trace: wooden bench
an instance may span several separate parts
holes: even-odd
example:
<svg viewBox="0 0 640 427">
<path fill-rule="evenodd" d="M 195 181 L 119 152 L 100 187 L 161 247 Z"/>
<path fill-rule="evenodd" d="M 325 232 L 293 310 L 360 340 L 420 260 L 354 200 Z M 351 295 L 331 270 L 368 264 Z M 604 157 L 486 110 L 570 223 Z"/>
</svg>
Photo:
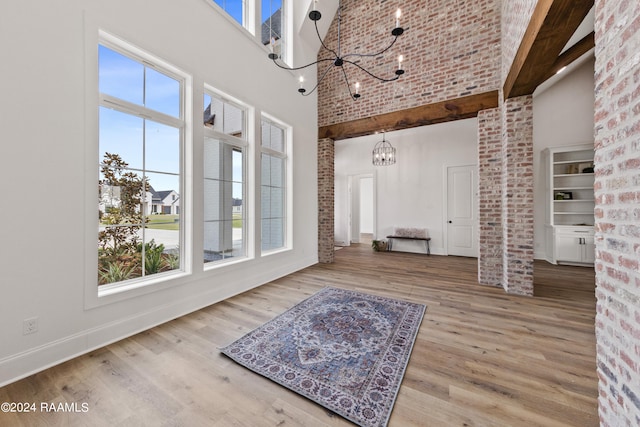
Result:
<svg viewBox="0 0 640 427">
<path fill-rule="evenodd" d="M 393 246 L 393 240 L 395 239 L 399 239 L 419 241 L 424 241 L 427 255 L 430 255 L 430 242 L 431 238 L 429 237 L 410 237 L 393 235 L 389 235 L 388 237 L 387 235 L 388 242 L 387 247 L 387 251 L 391 251 Z"/>
</svg>

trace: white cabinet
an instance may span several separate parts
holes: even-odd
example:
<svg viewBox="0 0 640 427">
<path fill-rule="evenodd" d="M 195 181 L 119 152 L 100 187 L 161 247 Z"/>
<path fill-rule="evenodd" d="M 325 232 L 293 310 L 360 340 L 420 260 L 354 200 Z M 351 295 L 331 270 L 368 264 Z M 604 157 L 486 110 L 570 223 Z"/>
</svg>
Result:
<svg viewBox="0 0 640 427">
<path fill-rule="evenodd" d="M 547 259 L 553 263 L 563 262 L 585 264 L 591 264 L 595 262 L 595 248 L 593 235 L 594 215 L 595 204 L 593 187 L 594 181 L 594 172 L 593 168 L 594 152 L 592 145 L 572 146 L 548 148 L 542 152 L 546 171 L 546 193 L 547 197 L 545 223 L 547 230 L 547 239 L 553 239 L 547 245 Z"/>
<path fill-rule="evenodd" d="M 556 226 L 554 229 L 554 240 L 555 244 L 554 253 L 555 263 L 566 263 L 593 264 L 595 261 L 595 253 L 594 234 L 593 227 L 586 227 Z"/>
</svg>

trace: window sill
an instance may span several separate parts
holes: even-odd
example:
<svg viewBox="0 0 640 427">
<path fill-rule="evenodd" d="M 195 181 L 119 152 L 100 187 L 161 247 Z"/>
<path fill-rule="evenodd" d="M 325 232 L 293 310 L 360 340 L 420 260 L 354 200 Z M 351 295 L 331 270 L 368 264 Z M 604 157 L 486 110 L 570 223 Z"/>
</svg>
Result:
<svg viewBox="0 0 640 427">
<path fill-rule="evenodd" d="M 192 275 L 186 272 L 174 272 L 160 273 L 150 278 L 146 278 L 134 280 L 125 283 L 99 286 L 95 293 L 91 292 L 85 299 L 85 309 L 90 309 L 126 300 L 143 295 L 148 294 L 183 284 L 185 280 L 180 280 Z"/>
</svg>

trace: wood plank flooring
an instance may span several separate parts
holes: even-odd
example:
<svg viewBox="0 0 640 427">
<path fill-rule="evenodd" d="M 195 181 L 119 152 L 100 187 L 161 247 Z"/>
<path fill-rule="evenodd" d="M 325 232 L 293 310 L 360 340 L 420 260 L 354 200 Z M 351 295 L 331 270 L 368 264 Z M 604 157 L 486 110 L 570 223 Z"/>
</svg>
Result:
<svg viewBox="0 0 640 427">
<path fill-rule="evenodd" d="M 0 389 L 0 402 L 66 402 L 87 405 L 88 412 L 0 414 L 1 426 L 350 426 L 349 422 L 306 399 L 238 365 L 221 355 L 217 350 L 326 286 L 335 286 L 424 303 L 428 306 L 390 421 L 389 426 L 598 426 L 594 323 L 595 305 L 593 268 L 561 267 L 535 261 L 535 298 L 506 295 L 501 289 L 477 285 L 477 260 L 469 258 L 415 255 L 393 252 L 373 253 L 368 245 L 355 245 L 336 251 L 336 263 L 312 267 L 44 371 Z"/>
</svg>

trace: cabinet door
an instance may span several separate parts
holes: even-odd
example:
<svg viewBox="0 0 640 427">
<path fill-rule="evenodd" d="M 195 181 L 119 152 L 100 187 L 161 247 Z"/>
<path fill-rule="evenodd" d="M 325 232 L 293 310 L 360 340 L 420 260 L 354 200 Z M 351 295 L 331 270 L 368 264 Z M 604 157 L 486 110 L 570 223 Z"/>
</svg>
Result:
<svg viewBox="0 0 640 427">
<path fill-rule="evenodd" d="M 570 234 L 557 234 L 555 239 L 556 247 L 555 257 L 557 261 L 583 262 L 583 245 L 580 245 L 580 238 Z"/>
<path fill-rule="evenodd" d="M 595 263 L 595 242 L 594 237 L 583 237 L 583 262 L 588 263 Z"/>
</svg>

